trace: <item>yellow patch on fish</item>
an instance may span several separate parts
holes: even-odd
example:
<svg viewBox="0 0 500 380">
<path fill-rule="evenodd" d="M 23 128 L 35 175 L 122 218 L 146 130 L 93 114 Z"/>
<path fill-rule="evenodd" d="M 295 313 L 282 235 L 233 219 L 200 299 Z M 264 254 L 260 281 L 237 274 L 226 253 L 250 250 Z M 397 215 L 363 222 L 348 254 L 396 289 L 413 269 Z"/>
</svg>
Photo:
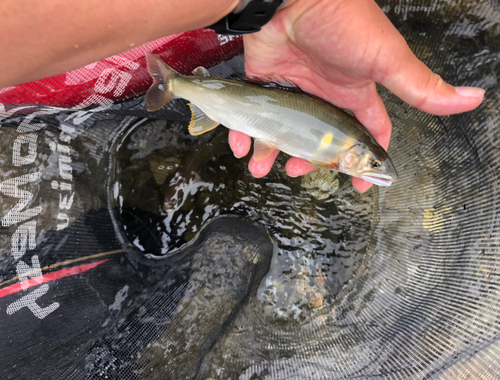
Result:
<svg viewBox="0 0 500 380">
<path fill-rule="evenodd" d="M 321 140 L 319 145 L 318 152 L 321 152 L 327 148 L 332 143 L 333 139 L 333 133 L 330 132 L 330 133 L 325 134 Z"/>
</svg>

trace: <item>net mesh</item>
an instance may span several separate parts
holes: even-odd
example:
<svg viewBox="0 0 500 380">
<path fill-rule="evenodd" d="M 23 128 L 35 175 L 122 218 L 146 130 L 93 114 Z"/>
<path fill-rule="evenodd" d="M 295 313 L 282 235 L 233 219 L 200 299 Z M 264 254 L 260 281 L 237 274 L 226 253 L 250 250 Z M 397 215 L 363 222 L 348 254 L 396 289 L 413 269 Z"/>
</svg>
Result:
<svg viewBox="0 0 500 380">
<path fill-rule="evenodd" d="M 415 110 L 385 90 L 379 89 L 395 128 L 389 152 L 401 176 L 390 188 L 372 188 L 366 195 L 355 195 L 346 177 L 308 177 L 308 181 L 286 177 L 280 159 L 266 180 L 251 179 L 244 162 L 236 162 L 227 147 L 227 132 L 221 127 L 208 136 L 192 137 L 188 135 L 189 109 L 179 100 L 152 114 L 145 111 L 144 92 L 151 83 L 145 67 L 144 51 L 156 53 L 178 72 L 189 74 L 198 66 L 206 66 L 214 77 L 243 77 L 242 38 L 219 36 L 205 29 L 168 37 L 63 75 L 0 90 L 0 377 L 4 379 L 418 379 L 500 379 L 499 361 L 500 303 L 500 274 L 498 221 L 499 125 L 498 59 L 500 52 L 500 9 L 496 1 L 385 1 L 378 3 L 407 40 L 415 54 L 452 85 L 485 87 L 486 99 L 474 112 L 440 118 Z"/>
</svg>

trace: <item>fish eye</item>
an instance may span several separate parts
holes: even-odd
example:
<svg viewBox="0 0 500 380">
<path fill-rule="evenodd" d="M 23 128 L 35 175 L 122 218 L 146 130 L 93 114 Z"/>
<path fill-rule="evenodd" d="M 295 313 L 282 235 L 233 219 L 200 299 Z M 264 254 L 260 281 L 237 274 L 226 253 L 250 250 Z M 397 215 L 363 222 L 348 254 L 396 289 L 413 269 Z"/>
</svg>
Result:
<svg viewBox="0 0 500 380">
<path fill-rule="evenodd" d="M 381 166 L 381 162 L 380 161 L 375 159 L 375 160 L 372 161 L 372 166 L 373 168 L 377 168 Z"/>
</svg>

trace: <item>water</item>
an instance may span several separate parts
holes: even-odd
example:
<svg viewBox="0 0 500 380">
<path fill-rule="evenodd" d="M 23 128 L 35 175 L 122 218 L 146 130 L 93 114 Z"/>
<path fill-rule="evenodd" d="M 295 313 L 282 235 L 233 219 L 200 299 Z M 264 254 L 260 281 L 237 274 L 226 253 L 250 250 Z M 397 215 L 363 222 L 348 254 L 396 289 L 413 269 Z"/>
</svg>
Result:
<svg viewBox="0 0 500 380">
<path fill-rule="evenodd" d="M 330 308 L 339 292 L 356 274 L 366 257 L 366 248 L 372 228 L 376 188 L 362 195 L 353 190 L 350 177 L 338 173 L 318 170 L 302 178 L 292 178 L 286 175 L 284 167 L 287 158 L 282 153 L 269 175 L 260 179 L 253 178 L 247 168 L 249 157 L 239 160 L 234 157 L 227 143 L 227 129 L 220 127 L 211 133 L 196 137 L 189 136 L 186 123 L 147 120 L 126 133 L 118 145 L 114 187 L 114 207 L 126 238 L 150 259 L 159 259 L 182 253 L 203 227 L 219 215 L 235 215 L 263 226 L 277 245 L 270 269 L 260 285 L 257 295 L 258 304 L 265 317 L 275 320 L 304 322 Z"/>
</svg>

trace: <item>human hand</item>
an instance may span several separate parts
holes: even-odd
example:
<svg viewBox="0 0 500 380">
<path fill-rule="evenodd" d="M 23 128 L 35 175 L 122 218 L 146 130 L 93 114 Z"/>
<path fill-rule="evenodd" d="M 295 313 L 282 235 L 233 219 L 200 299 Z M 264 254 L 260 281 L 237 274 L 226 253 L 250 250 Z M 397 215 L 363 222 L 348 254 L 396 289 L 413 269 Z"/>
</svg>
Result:
<svg viewBox="0 0 500 380">
<path fill-rule="evenodd" d="M 454 87 L 446 83 L 415 57 L 402 37 L 373 0 L 292 0 L 265 25 L 260 32 L 244 36 L 246 74 L 256 76 L 274 73 L 292 80 L 305 91 L 320 97 L 339 107 L 351 110 L 359 121 L 364 125 L 383 148 L 387 150 L 390 139 L 392 126 L 384 105 L 376 90 L 375 82 L 380 83 L 409 104 L 423 111 L 437 115 L 445 115 L 469 111 L 477 107 L 484 97 L 484 90 L 476 88 Z M 231 130 L 229 136 L 229 143 L 236 157 L 241 158 L 249 153 L 251 145 L 251 137 Z M 276 150 L 269 158 L 260 161 L 250 160 L 248 169 L 256 177 L 263 177 L 269 172 L 279 152 Z M 316 169 L 303 160 L 292 156 L 286 164 L 286 172 L 293 177 L 303 175 Z M 353 185 L 358 191 L 365 192 L 372 185 L 359 178 L 352 178 Z"/>
</svg>

